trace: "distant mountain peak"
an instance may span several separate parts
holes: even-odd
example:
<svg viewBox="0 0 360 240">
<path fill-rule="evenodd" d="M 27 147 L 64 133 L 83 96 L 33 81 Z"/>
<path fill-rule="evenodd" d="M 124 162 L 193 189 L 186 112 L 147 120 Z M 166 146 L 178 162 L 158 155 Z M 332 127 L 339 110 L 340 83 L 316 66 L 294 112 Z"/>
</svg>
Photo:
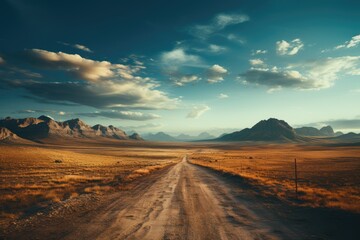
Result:
<svg viewBox="0 0 360 240">
<path fill-rule="evenodd" d="M 110 139 L 128 140 L 133 139 L 136 140 L 141 139 L 140 135 L 135 135 L 131 138 L 123 131 L 113 126 L 106 127 L 102 125 L 98 124 L 91 127 L 78 118 L 72 119 L 62 122 L 58 122 L 48 116 L 43 115 L 38 118 L 13 119 L 9 117 L 4 119 L 0 119 L 0 127 L 4 128 L 1 134 L 4 136 L 9 134 L 13 134 L 25 139 L 41 142 L 41 141 L 48 140 L 55 141 L 55 139 L 59 139 L 66 138 L 66 139 L 77 138 L 98 139 L 98 137 L 102 137 Z"/>
<path fill-rule="evenodd" d="M 294 130 L 288 123 L 283 120 L 281 120 L 274 118 L 268 118 L 270 119 L 260 121 L 251 128 L 247 128 L 237 132 L 230 133 L 218 138 L 218 140 L 229 141 L 296 141 L 300 140 L 296 134 Z"/>
</svg>

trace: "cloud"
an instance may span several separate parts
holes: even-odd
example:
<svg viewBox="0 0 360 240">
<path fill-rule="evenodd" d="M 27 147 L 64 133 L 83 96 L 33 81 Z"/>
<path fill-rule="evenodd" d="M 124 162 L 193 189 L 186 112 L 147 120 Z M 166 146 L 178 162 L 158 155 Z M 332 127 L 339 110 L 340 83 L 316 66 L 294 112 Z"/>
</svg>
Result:
<svg viewBox="0 0 360 240">
<path fill-rule="evenodd" d="M 222 30 L 229 26 L 234 25 L 236 25 L 244 22 L 249 21 L 249 17 L 247 15 L 241 14 L 226 14 L 222 13 L 217 15 L 216 15 L 209 24 L 205 25 L 196 25 L 192 27 L 189 29 L 189 33 L 193 35 L 194 36 L 201 38 L 206 38 L 210 36 L 210 35 L 214 33 Z"/>
<path fill-rule="evenodd" d="M 349 48 L 355 47 L 359 45 L 360 43 L 360 35 L 356 35 L 352 37 L 351 40 L 347 41 L 343 44 L 337 46 L 333 49 Z"/>
<path fill-rule="evenodd" d="M 32 49 L 27 51 L 27 56 L 31 62 L 41 67 L 50 69 L 59 70 L 63 70 L 67 72 L 71 73 L 78 78 L 90 81 L 98 81 L 104 78 L 112 77 L 115 75 L 114 71 L 118 70 L 120 74 L 123 73 L 130 76 L 129 69 L 125 65 L 117 64 L 112 64 L 107 61 L 97 61 L 84 58 L 77 54 L 69 54 L 61 52 L 52 52 L 44 50 L 38 49 Z"/>
<path fill-rule="evenodd" d="M 0 65 L 3 64 L 5 64 L 5 62 L 4 58 L 0 56 Z"/>
<path fill-rule="evenodd" d="M 79 44 L 74 44 L 76 45 L 72 45 L 76 48 L 87 52 L 94 52 L 91 50 L 87 47 L 83 45 Z"/>
<path fill-rule="evenodd" d="M 186 117 L 189 118 L 197 118 L 199 117 L 211 108 L 205 105 L 201 105 L 199 106 L 194 106 L 190 112 L 188 113 Z"/>
<path fill-rule="evenodd" d="M 184 48 L 176 48 L 172 50 L 167 52 L 163 52 L 160 57 L 161 60 L 163 64 L 168 65 L 188 65 L 197 64 L 201 61 L 199 56 L 186 53 Z"/>
<path fill-rule="evenodd" d="M 128 120 L 143 121 L 150 120 L 160 118 L 160 116 L 155 114 L 149 114 L 138 112 L 126 111 L 122 111 L 112 110 L 110 111 L 99 111 L 88 113 L 78 113 L 78 115 L 90 117 L 103 117 L 115 119 L 121 119 Z"/>
<path fill-rule="evenodd" d="M 258 65 L 262 66 L 265 65 L 263 60 L 259 59 L 250 59 L 249 61 L 252 66 L 260 66 Z"/>
<path fill-rule="evenodd" d="M 220 82 L 224 80 L 224 76 L 228 73 L 228 70 L 221 66 L 217 64 L 215 64 L 208 69 L 207 74 L 208 82 L 211 83 L 216 83 Z"/>
<path fill-rule="evenodd" d="M 71 44 L 63 42 L 57 42 L 66 46 L 70 46 L 72 47 L 83 51 L 92 53 L 93 51 L 89 48 L 81 44 Z"/>
<path fill-rule="evenodd" d="M 257 50 L 253 50 L 251 55 L 255 56 L 254 55 L 262 54 L 266 54 L 267 52 L 267 50 L 263 50 L 259 49 Z"/>
<path fill-rule="evenodd" d="M 298 53 L 303 47 L 304 45 L 300 39 L 295 39 L 290 42 L 284 41 L 286 40 L 277 41 L 276 44 L 276 50 L 278 55 L 294 55 Z"/>
<path fill-rule="evenodd" d="M 226 94 L 222 93 L 221 92 L 218 96 L 219 99 L 223 99 L 228 98 L 230 97 Z"/>
<path fill-rule="evenodd" d="M 115 64 L 105 61 L 97 61 L 84 58 L 76 54 L 58 53 L 35 49 L 27 52 L 27 57 L 23 60 L 34 64 L 38 67 L 52 70 L 56 70 L 70 73 L 80 81 L 69 80 L 59 82 L 48 80 L 48 78 L 39 81 L 24 79 L 0 80 L 2 82 L 13 88 L 24 88 L 34 99 L 63 104 L 73 103 L 90 106 L 97 108 L 116 108 L 125 110 L 134 109 L 171 109 L 176 107 L 179 99 L 170 99 L 165 92 L 158 90 L 159 84 L 149 78 L 137 76 L 133 74 L 139 71 L 135 65 L 135 70 L 129 65 Z"/>
<path fill-rule="evenodd" d="M 209 51 L 213 53 L 218 53 L 223 52 L 227 50 L 227 48 L 225 47 L 214 44 L 210 44 L 209 47 Z"/>
<path fill-rule="evenodd" d="M 360 56 L 342 56 L 344 57 L 329 58 L 305 62 L 300 64 L 290 65 L 285 69 L 280 69 L 276 67 L 270 68 L 252 68 L 240 75 L 240 79 L 246 84 L 251 84 L 267 86 L 272 90 L 278 90 L 282 88 L 309 89 L 319 89 L 328 88 L 334 85 L 334 82 L 338 79 L 340 74 L 355 75 L 359 75 L 360 61 Z"/>
<path fill-rule="evenodd" d="M 231 33 L 232 34 L 228 34 L 226 37 L 228 40 L 242 44 L 245 44 L 245 40 L 242 38 L 236 35 Z"/>
<path fill-rule="evenodd" d="M 13 112 L 13 113 L 18 114 L 30 114 L 34 113 L 45 114 L 56 114 L 61 116 L 66 115 L 66 113 L 62 111 L 48 110 L 41 110 L 37 109 L 31 110 L 32 109 L 28 109 L 24 110 L 21 110 Z"/>
<path fill-rule="evenodd" d="M 171 78 L 175 85 L 179 86 L 183 86 L 187 84 L 196 82 L 202 79 L 196 75 L 190 74 L 183 75 L 179 74 L 174 74 Z"/>
</svg>

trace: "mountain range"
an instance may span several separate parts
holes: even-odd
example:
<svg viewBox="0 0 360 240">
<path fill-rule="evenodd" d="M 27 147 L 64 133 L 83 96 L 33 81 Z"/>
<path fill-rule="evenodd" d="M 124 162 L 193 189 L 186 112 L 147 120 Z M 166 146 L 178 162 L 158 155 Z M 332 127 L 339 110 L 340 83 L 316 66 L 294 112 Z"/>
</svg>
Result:
<svg viewBox="0 0 360 240">
<path fill-rule="evenodd" d="M 99 141 L 108 139 L 119 140 L 129 140 L 140 141 L 144 140 L 169 142 L 190 141 L 252 141 L 275 142 L 307 142 L 328 140 L 340 142 L 360 142 L 360 134 L 352 133 L 344 134 L 341 132 L 334 132 L 331 126 L 326 126 L 320 129 L 310 127 L 292 128 L 286 121 L 272 118 L 258 122 L 253 127 L 227 134 L 223 134 L 219 137 L 215 137 L 206 132 L 204 132 L 196 136 L 192 136 L 185 134 L 181 134 L 177 136 L 172 136 L 163 132 L 159 132 L 155 134 L 148 134 L 143 137 L 136 133 L 128 135 L 122 130 L 113 126 L 104 126 L 99 124 L 92 126 L 88 125 L 78 118 L 61 122 L 57 121 L 50 117 L 43 115 L 37 118 L 33 117 L 18 119 L 8 117 L 0 120 L 0 142 L 12 142 L 23 143 L 31 141 L 36 142 L 55 142 L 59 140 L 69 141 L 70 140 L 83 140 L 87 139 Z"/>
<path fill-rule="evenodd" d="M 317 129 L 312 127 L 292 128 L 288 123 L 283 120 L 279 120 L 274 118 L 270 118 L 267 120 L 263 120 L 254 125 L 252 128 L 248 128 L 228 134 L 225 134 L 213 140 L 214 141 L 253 141 L 276 142 L 308 142 L 325 140 L 342 141 L 356 141 L 360 140 L 360 134 L 351 133 L 345 134 L 341 132 L 337 132 L 335 133 L 331 126 L 327 126 L 320 129 Z"/>
<path fill-rule="evenodd" d="M 176 136 L 172 136 L 166 133 L 162 132 L 159 132 L 154 134 L 150 133 L 148 134 L 143 136 L 145 140 L 154 141 L 174 142 L 179 142 L 179 141 L 183 142 L 190 141 L 195 141 L 211 139 L 215 138 L 216 137 L 206 132 L 203 132 L 196 136 L 192 136 L 187 134 L 181 134 Z"/>
<path fill-rule="evenodd" d="M 24 139 L 39 142 L 45 142 L 50 140 L 63 139 L 105 139 L 132 140 L 143 140 L 139 134 L 135 133 L 129 136 L 122 130 L 111 125 L 109 126 L 104 126 L 99 124 L 92 126 L 90 126 L 78 118 L 69 120 L 62 122 L 56 121 L 50 117 L 43 115 L 37 118 L 31 118 L 16 119 L 8 117 L 0 120 L 0 124 L 1 132 L 0 139 L 4 140 L 6 139 L 19 140 Z"/>
<path fill-rule="evenodd" d="M 312 127 L 306 127 L 296 128 L 295 131 L 298 134 L 302 136 L 317 136 L 330 137 L 334 137 L 338 136 L 343 135 L 343 133 L 339 131 L 338 132 L 334 132 L 333 128 L 330 126 L 326 126 L 319 129 Z"/>
</svg>

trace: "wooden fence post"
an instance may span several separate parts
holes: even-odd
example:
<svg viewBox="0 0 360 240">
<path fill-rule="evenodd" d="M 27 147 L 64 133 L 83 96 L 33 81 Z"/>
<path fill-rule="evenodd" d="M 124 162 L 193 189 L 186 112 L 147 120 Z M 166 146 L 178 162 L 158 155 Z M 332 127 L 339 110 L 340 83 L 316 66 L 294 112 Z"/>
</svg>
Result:
<svg viewBox="0 0 360 240">
<path fill-rule="evenodd" d="M 295 188 L 296 198 L 298 198 L 298 181 L 297 177 L 298 179 L 297 174 L 297 161 L 295 157 L 294 161 L 294 165 L 295 177 Z"/>
</svg>

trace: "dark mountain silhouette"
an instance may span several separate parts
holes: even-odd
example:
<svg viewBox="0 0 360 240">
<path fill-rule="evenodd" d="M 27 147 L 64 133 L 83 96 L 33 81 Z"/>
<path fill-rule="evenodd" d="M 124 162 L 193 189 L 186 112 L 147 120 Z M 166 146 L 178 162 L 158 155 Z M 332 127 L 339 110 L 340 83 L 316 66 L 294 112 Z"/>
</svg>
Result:
<svg viewBox="0 0 360 240">
<path fill-rule="evenodd" d="M 298 135 L 305 136 L 317 136 L 330 137 L 339 136 L 343 134 L 342 132 L 336 132 L 336 134 L 331 126 L 324 126 L 326 127 L 322 127 L 320 130 L 316 128 L 312 127 L 306 127 L 296 128 L 295 131 Z"/>
<path fill-rule="evenodd" d="M 174 137 L 170 136 L 170 135 L 163 132 L 159 132 L 155 134 L 151 134 L 151 133 L 144 136 L 145 141 L 146 140 L 155 141 L 158 141 L 173 142 L 180 141 Z"/>
<path fill-rule="evenodd" d="M 294 141 L 296 142 L 305 140 L 303 138 L 296 134 L 294 130 L 289 124 L 282 120 L 280 120 L 273 118 L 267 120 L 263 120 L 259 122 L 251 128 L 247 128 L 243 130 L 224 135 L 214 140 L 223 141 Z"/>
<path fill-rule="evenodd" d="M 141 138 L 139 135 L 130 137 L 123 131 L 111 125 L 107 127 L 99 124 L 92 127 L 88 125 L 78 118 L 69 120 L 62 122 L 55 121 L 53 118 L 44 115 L 37 118 L 14 119 L 9 117 L 0 120 L 0 127 L 6 128 L 11 132 L 20 137 L 26 139 L 39 142 L 50 139 L 77 138 L 99 139 L 104 138 L 126 140 L 140 140 Z"/>
</svg>

